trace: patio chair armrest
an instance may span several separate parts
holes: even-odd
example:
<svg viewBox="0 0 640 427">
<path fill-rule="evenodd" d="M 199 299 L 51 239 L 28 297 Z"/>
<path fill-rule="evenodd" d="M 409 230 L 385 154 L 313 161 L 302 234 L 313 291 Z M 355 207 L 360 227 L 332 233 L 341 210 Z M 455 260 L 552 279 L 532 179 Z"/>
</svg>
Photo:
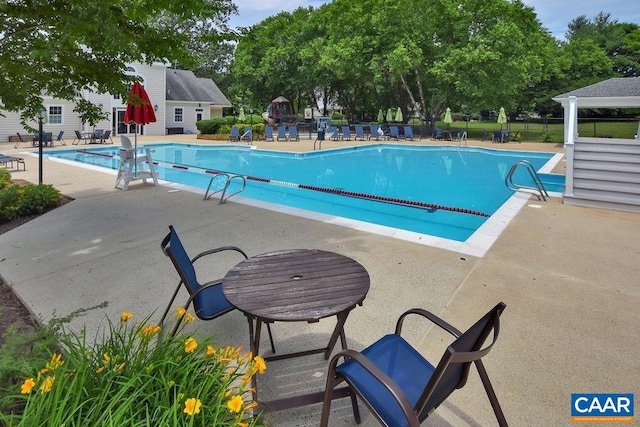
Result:
<svg viewBox="0 0 640 427">
<path fill-rule="evenodd" d="M 191 259 L 192 264 L 197 260 L 205 256 L 225 251 L 234 251 L 240 253 L 246 260 L 248 257 L 244 251 L 237 247 L 233 246 L 225 246 L 223 247 L 215 248 L 201 252 Z"/>
<path fill-rule="evenodd" d="M 379 368 L 369 359 L 364 355 L 354 350 L 343 350 L 334 356 L 330 364 L 330 370 L 329 375 L 335 375 L 335 368 L 339 359 L 342 357 L 347 358 L 358 364 L 365 370 L 389 392 L 397 402 L 406 418 L 409 426 L 419 426 L 420 422 L 414 409 L 406 395 L 397 383 Z"/>
<path fill-rule="evenodd" d="M 395 335 L 401 335 L 401 331 L 404 320 L 409 314 L 417 314 L 429 320 L 438 326 L 457 338 L 463 333 L 450 324 L 434 314 L 426 310 L 418 308 L 414 308 L 409 310 L 408 310 L 401 315 L 398 320 L 396 326 Z"/>
</svg>

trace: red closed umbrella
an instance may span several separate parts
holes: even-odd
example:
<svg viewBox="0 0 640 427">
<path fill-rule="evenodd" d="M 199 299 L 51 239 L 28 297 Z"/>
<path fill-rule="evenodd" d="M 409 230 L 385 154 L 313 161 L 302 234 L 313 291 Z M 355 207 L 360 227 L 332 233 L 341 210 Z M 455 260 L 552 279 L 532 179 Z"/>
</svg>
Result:
<svg viewBox="0 0 640 427">
<path fill-rule="evenodd" d="M 146 91 L 140 82 L 136 80 L 131 88 L 128 99 L 124 119 L 125 123 L 135 123 L 136 125 L 135 131 L 134 156 L 134 175 L 137 175 L 137 143 L 138 125 L 145 125 L 156 121 L 155 112 L 148 95 Z"/>
</svg>

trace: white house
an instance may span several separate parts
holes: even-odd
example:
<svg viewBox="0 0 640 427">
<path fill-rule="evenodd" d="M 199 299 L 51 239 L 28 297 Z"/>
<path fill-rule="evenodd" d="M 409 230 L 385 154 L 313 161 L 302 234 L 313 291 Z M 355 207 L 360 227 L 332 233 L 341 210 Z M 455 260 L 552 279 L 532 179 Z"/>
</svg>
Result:
<svg viewBox="0 0 640 427">
<path fill-rule="evenodd" d="M 195 122 L 199 120 L 222 116 L 222 108 L 232 105 L 211 79 L 198 78 L 190 71 L 169 68 L 166 64 L 155 63 L 152 65 L 132 64 L 127 68 L 127 72 L 140 78 L 156 111 L 157 121 L 141 127 L 140 133 L 144 135 L 164 135 L 170 133 L 197 133 Z M 88 124 L 82 123 L 74 109 L 74 103 L 44 96 L 44 105 L 47 111 L 47 120 L 43 127 L 44 132 L 51 132 L 54 137 L 64 130 L 64 139 L 68 141 L 74 139 L 75 131 L 86 132 L 91 131 Z M 127 100 L 115 95 L 86 92 L 82 96 L 97 105 L 101 105 L 103 110 L 109 114 L 109 118 L 97 124 L 96 129 L 111 130 L 112 136 L 134 134 L 136 125 L 128 125 L 123 122 Z M 19 133 L 24 134 L 28 133 L 20 123 L 19 112 L 2 112 L 6 117 L 0 117 L 0 142 L 6 142 Z M 32 128 L 38 128 L 38 123 L 30 122 Z"/>
</svg>

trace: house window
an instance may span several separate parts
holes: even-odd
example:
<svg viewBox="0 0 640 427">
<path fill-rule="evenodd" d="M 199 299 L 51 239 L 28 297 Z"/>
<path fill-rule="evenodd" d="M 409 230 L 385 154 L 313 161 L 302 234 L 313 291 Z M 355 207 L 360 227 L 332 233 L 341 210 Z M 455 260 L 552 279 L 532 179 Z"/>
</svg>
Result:
<svg viewBox="0 0 640 427">
<path fill-rule="evenodd" d="M 176 107 L 174 110 L 174 122 L 183 122 L 183 108 L 181 107 Z"/>
<path fill-rule="evenodd" d="M 51 124 L 61 124 L 63 123 L 62 118 L 63 120 L 62 111 L 62 106 L 49 106 L 48 118 L 48 122 Z"/>
</svg>

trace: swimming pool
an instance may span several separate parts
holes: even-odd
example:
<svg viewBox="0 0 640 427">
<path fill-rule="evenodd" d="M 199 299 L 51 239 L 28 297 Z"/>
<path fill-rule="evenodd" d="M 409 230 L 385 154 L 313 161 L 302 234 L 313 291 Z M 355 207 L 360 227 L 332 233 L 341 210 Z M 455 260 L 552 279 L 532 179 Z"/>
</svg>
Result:
<svg viewBox="0 0 640 427">
<path fill-rule="evenodd" d="M 553 158 L 552 153 L 495 150 L 473 147 L 426 147 L 383 144 L 304 153 L 285 153 L 234 146 L 208 146 L 184 144 L 146 144 L 153 152 L 153 160 L 158 161 L 159 179 L 203 190 L 209 185 L 214 170 L 249 176 L 245 190 L 238 196 L 318 213 L 460 242 L 464 242 L 514 194 L 504 184 L 505 175 L 517 160 L 527 159 L 538 171 Z M 116 170 L 119 165 L 118 146 L 92 149 L 51 151 L 50 156 Z M 514 176 L 514 182 L 527 182 L 528 176 L 520 169 Z M 550 191 L 561 191 L 562 183 L 546 182 Z M 228 193 L 240 189 L 240 180 L 232 181 Z M 218 189 L 224 180 L 216 179 L 213 185 Z"/>
</svg>

